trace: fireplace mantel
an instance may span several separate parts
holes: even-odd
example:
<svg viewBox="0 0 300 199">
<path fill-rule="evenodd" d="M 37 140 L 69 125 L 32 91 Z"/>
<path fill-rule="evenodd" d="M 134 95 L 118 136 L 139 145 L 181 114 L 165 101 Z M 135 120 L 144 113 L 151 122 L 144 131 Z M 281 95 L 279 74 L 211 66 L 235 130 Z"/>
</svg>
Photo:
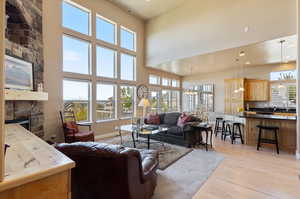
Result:
<svg viewBox="0 0 300 199">
<path fill-rule="evenodd" d="M 28 91 L 19 90 L 5 89 L 5 100 L 8 101 L 47 101 L 48 99 L 48 93 L 44 92 L 40 92 Z"/>
</svg>

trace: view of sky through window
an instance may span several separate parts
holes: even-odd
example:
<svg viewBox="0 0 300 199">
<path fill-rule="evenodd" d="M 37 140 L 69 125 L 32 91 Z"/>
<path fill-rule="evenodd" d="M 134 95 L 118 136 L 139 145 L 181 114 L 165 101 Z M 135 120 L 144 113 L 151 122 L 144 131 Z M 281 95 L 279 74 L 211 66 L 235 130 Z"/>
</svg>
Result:
<svg viewBox="0 0 300 199">
<path fill-rule="evenodd" d="M 89 12 L 83 10 L 65 1 L 63 1 L 62 6 L 63 14 L 62 12 L 63 26 L 65 27 L 81 33 L 84 34 L 89 35 L 90 33 L 89 29 L 90 25 L 89 26 L 90 16 Z"/>
</svg>

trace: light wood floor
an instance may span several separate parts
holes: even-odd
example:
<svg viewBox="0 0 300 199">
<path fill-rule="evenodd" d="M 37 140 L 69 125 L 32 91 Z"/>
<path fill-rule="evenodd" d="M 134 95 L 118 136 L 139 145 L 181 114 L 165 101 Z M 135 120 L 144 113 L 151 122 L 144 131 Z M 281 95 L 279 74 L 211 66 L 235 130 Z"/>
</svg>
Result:
<svg viewBox="0 0 300 199">
<path fill-rule="evenodd" d="M 223 142 L 218 137 L 215 141 L 215 145 L 214 150 L 224 155 L 225 159 L 218 167 L 194 197 L 193 199 L 300 199 L 300 182 L 299 178 L 300 172 L 300 161 L 295 159 L 293 155 L 282 153 L 278 156 L 272 149 L 263 149 L 258 152 L 254 147 L 238 144 L 232 145 L 229 141 Z"/>
</svg>

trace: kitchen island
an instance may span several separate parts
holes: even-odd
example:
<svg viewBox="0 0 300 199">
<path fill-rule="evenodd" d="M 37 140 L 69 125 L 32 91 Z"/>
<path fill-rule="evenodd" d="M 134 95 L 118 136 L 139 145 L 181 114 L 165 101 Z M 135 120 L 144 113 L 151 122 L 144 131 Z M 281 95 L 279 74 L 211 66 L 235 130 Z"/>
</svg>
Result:
<svg viewBox="0 0 300 199">
<path fill-rule="evenodd" d="M 52 198 L 59 199 L 67 199 L 71 197 L 70 182 L 70 171 L 76 165 L 73 161 L 57 150 L 52 146 L 48 144 L 18 124 L 7 124 L 5 127 L 6 132 L 5 139 L 5 143 L 10 145 L 5 156 L 5 174 L 4 181 L 0 183 L 0 199 L 48 199 Z"/>
<path fill-rule="evenodd" d="M 278 137 L 280 150 L 285 151 L 289 153 L 295 153 L 296 149 L 296 123 L 297 119 L 296 116 L 287 116 L 275 115 L 253 114 L 242 114 L 238 116 L 245 119 L 245 123 L 244 136 L 245 144 L 255 146 L 257 145 L 258 131 L 257 125 L 277 126 L 279 129 Z M 265 133 L 262 135 L 266 138 L 273 138 L 271 134 Z M 262 144 L 263 147 L 270 147 L 274 148 L 274 145 Z"/>
</svg>

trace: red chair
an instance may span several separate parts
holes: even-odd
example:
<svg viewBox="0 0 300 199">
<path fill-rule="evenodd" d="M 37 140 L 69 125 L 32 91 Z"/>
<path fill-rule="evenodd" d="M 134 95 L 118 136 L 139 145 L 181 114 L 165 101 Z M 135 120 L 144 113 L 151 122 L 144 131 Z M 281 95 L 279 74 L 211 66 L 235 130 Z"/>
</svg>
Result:
<svg viewBox="0 0 300 199">
<path fill-rule="evenodd" d="M 90 141 L 94 142 L 94 133 L 91 128 L 92 124 L 90 123 L 78 123 L 77 124 L 75 115 L 73 111 L 60 111 L 60 115 L 63 127 L 65 140 L 66 143 L 81 142 L 90 142 Z M 78 127 L 78 126 L 82 126 L 89 127 L 89 131 L 80 131 Z"/>
</svg>

